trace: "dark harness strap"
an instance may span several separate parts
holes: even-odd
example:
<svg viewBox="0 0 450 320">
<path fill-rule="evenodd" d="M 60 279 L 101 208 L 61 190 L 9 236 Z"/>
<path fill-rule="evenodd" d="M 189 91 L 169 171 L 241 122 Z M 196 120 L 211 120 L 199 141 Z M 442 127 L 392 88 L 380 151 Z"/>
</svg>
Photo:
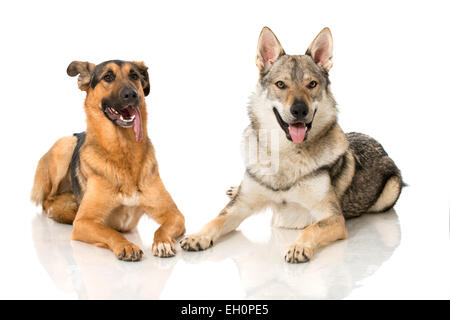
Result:
<svg viewBox="0 0 450 320">
<path fill-rule="evenodd" d="M 72 188 L 75 196 L 78 200 L 82 198 L 82 192 L 80 184 L 77 173 L 78 169 L 80 165 L 80 155 L 79 153 L 81 148 L 85 141 L 86 136 L 86 132 L 81 132 L 83 133 L 76 133 L 73 135 L 77 137 L 77 143 L 72 156 L 70 168 L 70 172 Z"/>
</svg>

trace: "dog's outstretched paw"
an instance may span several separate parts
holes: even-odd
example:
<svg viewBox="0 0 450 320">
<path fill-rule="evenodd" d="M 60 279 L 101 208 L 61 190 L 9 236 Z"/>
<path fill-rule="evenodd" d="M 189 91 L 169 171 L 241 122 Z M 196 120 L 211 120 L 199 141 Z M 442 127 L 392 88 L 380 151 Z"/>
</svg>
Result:
<svg viewBox="0 0 450 320">
<path fill-rule="evenodd" d="M 309 244 L 305 243 L 293 243 L 287 250 L 285 256 L 285 261 L 289 263 L 300 263 L 307 262 L 312 258 L 313 254 L 313 250 L 311 246 Z"/>
<path fill-rule="evenodd" d="M 141 259 L 144 254 L 142 250 L 137 246 L 134 244 L 130 242 L 129 242 L 118 246 L 117 247 L 113 252 L 114 252 L 116 256 L 119 260 L 128 261 L 137 261 L 141 260 Z"/>
<path fill-rule="evenodd" d="M 176 255 L 176 251 L 174 246 L 173 243 L 169 242 L 155 241 L 152 246 L 152 252 L 154 256 L 163 257 L 172 257 Z"/>
<path fill-rule="evenodd" d="M 213 245 L 213 241 L 210 236 L 193 235 L 189 235 L 191 236 L 187 236 L 180 241 L 180 244 L 181 248 L 187 251 L 199 251 L 204 250 L 212 246 Z"/>
<path fill-rule="evenodd" d="M 230 187 L 226 192 L 226 195 L 231 199 L 232 199 L 237 195 L 239 188 L 238 186 L 234 186 Z"/>
</svg>

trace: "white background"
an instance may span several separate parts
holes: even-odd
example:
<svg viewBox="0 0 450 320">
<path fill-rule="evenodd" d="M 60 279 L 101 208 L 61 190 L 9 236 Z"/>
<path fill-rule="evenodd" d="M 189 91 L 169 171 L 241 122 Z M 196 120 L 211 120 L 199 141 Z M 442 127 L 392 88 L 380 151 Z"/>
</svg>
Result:
<svg viewBox="0 0 450 320">
<path fill-rule="evenodd" d="M 349 294 L 350 298 L 449 298 L 449 107 L 449 5 L 444 1 L 238 1 L 53 1 L 17 1 L 0 3 L 1 125 L 0 185 L 2 225 L 0 236 L 0 298 L 75 298 L 72 291 L 58 288 L 38 260 L 31 235 L 31 223 L 41 212 L 28 202 L 36 163 L 58 137 L 85 130 L 85 118 L 82 107 L 84 95 L 77 87 L 76 80 L 65 75 L 70 61 L 79 60 L 97 63 L 110 59 L 143 60 L 150 69 L 151 92 L 147 100 L 149 115 L 149 135 L 155 147 L 163 181 L 186 217 L 188 233 L 195 231 L 219 212 L 226 203 L 225 188 L 239 183 L 244 169 L 240 152 L 241 133 L 248 123 L 246 111 L 247 101 L 257 81 L 257 69 L 254 63 L 258 35 L 263 26 L 270 26 L 288 54 L 303 54 L 319 30 L 328 25 L 334 39 L 334 66 L 330 73 L 332 88 L 340 108 L 340 123 L 344 130 L 364 132 L 379 140 L 400 168 L 409 187 L 403 193 L 396 208 L 401 227 L 401 243 L 390 259 Z M 215 271 L 213 262 L 186 265 L 183 272 L 173 273 L 172 290 L 166 289 L 160 298 L 245 298 L 238 279 L 219 280 L 215 290 L 188 280 L 187 273 L 198 279 Z M 258 239 L 258 232 L 249 224 L 248 232 Z M 70 229 L 64 229 L 60 237 L 70 237 Z M 216 266 L 227 272 L 227 261 Z M 140 236 L 151 242 L 152 233 Z M 146 221 L 152 231 L 157 227 Z"/>
</svg>

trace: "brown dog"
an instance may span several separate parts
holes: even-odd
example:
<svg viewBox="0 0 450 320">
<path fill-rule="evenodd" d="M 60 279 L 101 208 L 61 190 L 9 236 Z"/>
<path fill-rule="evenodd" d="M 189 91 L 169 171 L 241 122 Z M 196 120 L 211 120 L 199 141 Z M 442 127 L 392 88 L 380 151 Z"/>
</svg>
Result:
<svg viewBox="0 0 450 320">
<path fill-rule="evenodd" d="M 87 93 L 84 105 L 87 118 L 87 132 L 59 139 L 40 160 L 37 169 L 31 199 L 38 204 L 42 204 L 43 209 L 49 217 L 59 222 L 73 224 L 72 239 L 86 242 L 102 247 L 109 248 L 120 260 L 135 261 L 140 260 L 143 254 L 142 250 L 134 244 L 128 241 L 122 233 L 135 228 L 141 216 L 145 213 L 162 225 L 155 233 L 152 249 L 154 255 L 162 257 L 175 256 L 174 240 L 185 232 L 184 219 L 161 181 L 152 143 L 147 135 L 147 114 L 145 100 L 150 91 L 147 67 L 141 62 L 130 62 L 114 60 L 95 65 L 91 63 L 74 61 L 69 65 L 67 72 L 69 76 L 78 76 L 78 87 Z"/>
</svg>

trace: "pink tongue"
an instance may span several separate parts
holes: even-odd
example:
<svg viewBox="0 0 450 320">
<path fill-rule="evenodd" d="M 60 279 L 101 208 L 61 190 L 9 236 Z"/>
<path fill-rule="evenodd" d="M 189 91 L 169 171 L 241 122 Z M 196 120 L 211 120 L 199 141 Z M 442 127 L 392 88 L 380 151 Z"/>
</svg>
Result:
<svg viewBox="0 0 450 320">
<path fill-rule="evenodd" d="M 141 114 L 139 108 L 136 108 L 135 120 L 134 121 L 133 129 L 135 133 L 137 143 L 142 141 L 142 125 Z"/>
<path fill-rule="evenodd" d="M 290 125 L 289 126 L 289 132 L 292 139 L 294 143 L 300 143 L 304 140 L 306 133 L 306 128 L 305 124 L 301 123 L 300 124 Z"/>
</svg>

